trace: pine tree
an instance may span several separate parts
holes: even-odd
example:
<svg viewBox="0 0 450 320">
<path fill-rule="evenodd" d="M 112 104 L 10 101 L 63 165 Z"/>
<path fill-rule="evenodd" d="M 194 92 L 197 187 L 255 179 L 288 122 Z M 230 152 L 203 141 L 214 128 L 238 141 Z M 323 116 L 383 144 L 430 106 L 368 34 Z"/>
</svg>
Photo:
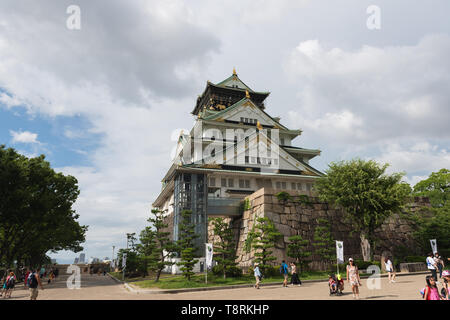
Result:
<svg viewBox="0 0 450 320">
<path fill-rule="evenodd" d="M 299 272 L 304 271 L 309 261 L 309 257 L 311 256 L 311 252 L 306 249 L 309 244 L 309 240 L 304 240 L 301 235 L 296 235 L 288 238 L 289 242 L 290 242 L 287 247 L 287 255 L 295 259 L 297 264 L 299 267 Z"/>
<path fill-rule="evenodd" d="M 137 245 L 137 249 L 139 262 L 139 270 L 145 278 L 148 274 L 148 270 L 151 263 L 151 256 L 156 247 L 156 243 L 155 239 L 156 235 L 154 230 L 150 227 L 147 227 L 143 230 L 142 230 L 139 236 L 140 244 Z"/>
<path fill-rule="evenodd" d="M 269 218 L 266 217 L 262 218 L 257 218 L 256 221 L 257 223 L 252 230 L 248 235 L 251 239 L 251 246 L 255 251 L 255 262 L 259 264 L 260 269 L 263 273 L 270 268 L 269 262 L 276 260 L 276 257 L 272 255 L 275 245 L 277 241 L 282 235 L 276 228 L 272 221 Z"/>
<path fill-rule="evenodd" d="M 225 222 L 224 218 L 216 218 L 209 220 L 212 222 L 214 235 L 217 240 L 213 245 L 214 247 L 214 252 L 217 253 L 214 258 L 218 263 L 218 267 L 223 274 L 224 279 L 226 278 L 227 274 L 231 273 L 236 267 L 237 263 L 235 262 L 236 258 L 236 244 L 235 244 L 233 231 L 229 223 Z"/>
<path fill-rule="evenodd" d="M 335 242 L 332 237 L 331 231 L 331 227 L 330 223 L 327 219 L 319 218 L 317 221 L 317 225 L 314 232 L 314 240 L 313 245 L 315 248 L 315 254 L 319 256 L 320 260 L 326 263 L 330 264 L 334 261 L 335 257 Z"/>
<path fill-rule="evenodd" d="M 195 254 L 196 250 L 194 242 L 198 236 L 195 232 L 195 226 L 192 222 L 192 210 L 183 210 L 181 213 L 181 220 L 179 226 L 179 239 L 177 243 L 179 247 L 181 261 L 177 265 L 181 266 L 181 270 L 184 277 L 189 281 L 194 274 L 193 270 L 194 266 L 198 261 L 198 259 L 195 259 Z"/>
<path fill-rule="evenodd" d="M 171 260 L 176 254 L 177 246 L 175 242 L 170 239 L 170 232 L 164 230 L 169 226 L 164 221 L 164 215 L 166 211 L 163 211 L 156 209 L 151 210 L 152 215 L 147 221 L 153 224 L 154 229 L 154 247 L 149 257 L 149 262 L 150 268 L 156 272 L 155 282 L 158 282 L 163 269 L 174 264 Z"/>
</svg>

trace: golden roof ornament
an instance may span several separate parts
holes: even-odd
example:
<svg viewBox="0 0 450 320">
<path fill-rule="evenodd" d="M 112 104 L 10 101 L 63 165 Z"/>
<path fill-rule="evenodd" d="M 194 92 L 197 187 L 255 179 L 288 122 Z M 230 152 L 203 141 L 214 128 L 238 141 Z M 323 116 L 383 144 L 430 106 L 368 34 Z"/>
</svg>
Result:
<svg viewBox="0 0 450 320">
<path fill-rule="evenodd" d="M 237 75 L 235 67 L 233 67 L 233 75 Z"/>
<path fill-rule="evenodd" d="M 258 129 L 259 130 L 263 130 L 263 128 L 260 122 L 258 120 L 256 125 Z"/>
<path fill-rule="evenodd" d="M 249 99 L 250 99 L 250 95 L 247 89 L 246 92 L 246 98 Z"/>
</svg>

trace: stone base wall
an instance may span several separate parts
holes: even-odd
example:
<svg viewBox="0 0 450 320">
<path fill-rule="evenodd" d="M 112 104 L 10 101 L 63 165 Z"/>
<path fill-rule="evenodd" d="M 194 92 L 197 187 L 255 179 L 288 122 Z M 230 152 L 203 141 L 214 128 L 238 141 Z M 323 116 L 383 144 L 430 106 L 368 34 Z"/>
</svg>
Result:
<svg viewBox="0 0 450 320">
<path fill-rule="evenodd" d="M 243 216 L 238 219 L 232 220 L 237 240 L 237 261 L 239 266 L 245 270 L 252 265 L 254 258 L 254 251 L 246 252 L 244 248 L 245 241 L 255 222 L 258 217 L 267 217 L 273 221 L 277 229 L 283 236 L 278 242 L 274 250 L 274 255 L 278 258 L 275 263 L 279 264 L 283 260 L 289 261 L 293 260 L 286 255 L 288 237 L 295 235 L 300 235 L 311 242 L 307 250 L 314 252 L 312 244 L 315 229 L 317 225 L 317 218 L 325 218 L 331 221 L 333 239 L 344 241 L 344 258 L 361 259 L 359 234 L 351 234 L 352 227 L 344 222 L 344 210 L 334 208 L 325 203 L 319 201 L 318 197 L 312 196 L 307 192 L 289 193 L 293 195 L 304 194 L 308 195 L 312 205 L 308 205 L 290 202 L 280 203 L 275 195 L 277 191 L 262 188 L 246 198 L 250 199 L 251 209 L 244 211 Z M 414 249 L 414 244 L 411 238 L 412 229 L 408 222 L 396 214 L 389 218 L 375 234 L 380 240 L 374 253 L 374 259 L 379 260 L 382 255 L 392 251 L 397 246 L 402 245 Z M 414 211 L 430 205 L 427 198 L 415 198 L 414 202 L 410 204 L 410 209 Z M 314 254 L 310 267 L 316 269 L 321 269 L 325 267 Z M 212 226 L 208 227 L 209 242 L 214 242 Z"/>
</svg>

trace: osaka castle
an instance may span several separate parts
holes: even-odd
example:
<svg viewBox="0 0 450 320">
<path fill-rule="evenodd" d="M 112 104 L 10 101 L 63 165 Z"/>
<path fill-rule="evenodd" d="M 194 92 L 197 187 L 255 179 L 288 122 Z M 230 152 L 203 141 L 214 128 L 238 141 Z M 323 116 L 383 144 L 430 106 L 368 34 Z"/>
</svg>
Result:
<svg viewBox="0 0 450 320">
<path fill-rule="evenodd" d="M 152 206 L 166 211 L 171 220 L 170 226 L 174 241 L 178 239 L 178 229 L 182 210 L 192 210 L 192 218 L 196 228 L 198 248 L 202 249 L 207 241 L 208 217 L 242 217 L 244 199 L 261 188 L 271 189 L 274 193 L 287 190 L 309 195 L 315 180 L 323 174 L 310 165 L 310 160 L 319 155 L 321 150 L 302 148 L 294 145 L 294 140 L 301 135 L 302 130 L 292 130 L 283 125 L 279 117 L 273 117 L 265 111 L 265 101 L 270 93 L 255 91 L 244 83 L 233 69 L 233 75 L 218 83 L 208 81 L 202 94 L 198 97 L 192 113 L 196 121 L 190 132 L 181 132 L 178 141 L 175 156 L 170 168 L 162 180 L 162 189 Z"/>
</svg>

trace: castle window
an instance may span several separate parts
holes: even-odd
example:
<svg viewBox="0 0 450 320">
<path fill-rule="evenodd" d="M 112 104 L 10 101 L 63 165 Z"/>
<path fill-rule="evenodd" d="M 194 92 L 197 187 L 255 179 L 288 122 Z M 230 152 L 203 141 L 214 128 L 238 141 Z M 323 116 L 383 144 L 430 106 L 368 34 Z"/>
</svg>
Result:
<svg viewBox="0 0 450 320">
<path fill-rule="evenodd" d="M 281 185 L 282 185 L 282 189 L 286 189 L 286 182 L 282 182 Z"/>
<path fill-rule="evenodd" d="M 221 187 L 226 187 L 227 183 L 226 184 L 226 180 L 227 179 L 223 178 L 221 180 Z"/>
<path fill-rule="evenodd" d="M 302 183 L 297 183 L 297 188 L 298 190 L 302 190 Z"/>
<path fill-rule="evenodd" d="M 291 188 L 292 190 L 296 190 L 296 183 L 292 182 L 291 184 Z"/>
<path fill-rule="evenodd" d="M 215 185 L 215 178 L 210 178 L 210 186 L 214 187 Z"/>
<path fill-rule="evenodd" d="M 281 184 L 278 180 L 276 183 L 276 189 L 281 189 Z"/>
<path fill-rule="evenodd" d="M 234 180 L 232 179 L 228 179 L 228 187 L 234 187 Z"/>
</svg>

